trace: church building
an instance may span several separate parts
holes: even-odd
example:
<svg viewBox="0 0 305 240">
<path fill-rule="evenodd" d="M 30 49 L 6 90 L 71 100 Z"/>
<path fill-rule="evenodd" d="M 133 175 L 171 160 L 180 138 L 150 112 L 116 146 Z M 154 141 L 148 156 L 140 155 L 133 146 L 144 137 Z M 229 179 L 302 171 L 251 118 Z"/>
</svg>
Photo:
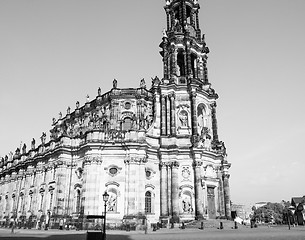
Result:
<svg viewBox="0 0 305 240">
<path fill-rule="evenodd" d="M 219 139 L 217 127 L 216 109 L 218 96 L 208 79 L 207 62 L 209 51 L 199 25 L 199 12 L 200 6 L 197 0 L 167 0 L 165 4 L 166 28 L 159 46 L 163 67 L 163 77 L 153 77 L 149 88 L 143 78 L 138 88 L 120 88 L 117 80 L 113 80 L 113 88 L 103 94 L 99 88 L 96 97 L 91 101 L 88 95 L 86 103 L 82 107 L 78 101 L 74 110 L 68 108 L 66 114 L 60 114 L 59 119 L 54 119 L 48 139 L 47 134 L 43 133 L 38 143 L 33 139 L 30 147 L 24 146 L 0 158 L 0 225 L 13 219 L 24 222 L 45 222 L 54 227 L 61 219 L 82 220 L 88 215 L 103 215 L 104 211 L 103 195 L 105 191 L 110 195 L 106 207 L 108 224 L 121 224 L 125 220 L 145 216 L 150 223 L 178 223 L 184 221 L 200 219 L 229 218 L 231 214 L 230 207 L 229 169 L 231 165 L 228 161 L 224 142 Z"/>
</svg>

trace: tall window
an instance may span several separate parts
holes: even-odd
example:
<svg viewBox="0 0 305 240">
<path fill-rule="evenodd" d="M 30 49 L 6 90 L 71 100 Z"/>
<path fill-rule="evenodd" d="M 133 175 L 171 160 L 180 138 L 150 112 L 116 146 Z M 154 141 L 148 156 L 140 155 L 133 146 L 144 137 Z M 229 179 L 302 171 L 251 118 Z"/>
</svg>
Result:
<svg viewBox="0 0 305 240">
<path fill-rule="evenodd" d="M 151 192 L 147 191 L 145 194 L 145 213 L 151 213 L 152 211 L 152 197 Z"/>
</svg>

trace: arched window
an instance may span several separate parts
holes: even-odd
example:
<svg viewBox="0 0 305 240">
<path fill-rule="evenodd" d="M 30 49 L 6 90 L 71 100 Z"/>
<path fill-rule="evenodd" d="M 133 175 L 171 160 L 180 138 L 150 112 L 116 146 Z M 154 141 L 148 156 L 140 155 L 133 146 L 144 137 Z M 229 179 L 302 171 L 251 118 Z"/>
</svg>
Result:
<svg viewBox="0 0 305 240">
<path fill-rule="evenodd" d="M 122 123 L 122 130 L 125 131 L 131 130 L 132 126 L 132 122 L 131 118 L 128 118 L 128 117 L 124 119 Z"/>
<path fill-rule="evenodd" d="M 152 213 L 152 196 L 150 191 L 147 191 L 145 194 L 145 213 Z"/>
</svg>

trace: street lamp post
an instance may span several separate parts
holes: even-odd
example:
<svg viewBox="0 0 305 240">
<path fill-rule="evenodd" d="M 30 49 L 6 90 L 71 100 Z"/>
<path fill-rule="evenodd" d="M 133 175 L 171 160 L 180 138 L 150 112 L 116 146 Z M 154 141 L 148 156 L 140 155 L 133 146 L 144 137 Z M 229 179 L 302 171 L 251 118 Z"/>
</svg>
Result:
<svg viewBox="0 0 305 240">
<path fill-rule="evenodd" d="M 109 197 L 109 194 L 105 191 L 104 195 L 103 193 L 104 208 L 104 219 L 103 234 L 103 240 L 106 240 L 106 208 Z"/>
</svg>

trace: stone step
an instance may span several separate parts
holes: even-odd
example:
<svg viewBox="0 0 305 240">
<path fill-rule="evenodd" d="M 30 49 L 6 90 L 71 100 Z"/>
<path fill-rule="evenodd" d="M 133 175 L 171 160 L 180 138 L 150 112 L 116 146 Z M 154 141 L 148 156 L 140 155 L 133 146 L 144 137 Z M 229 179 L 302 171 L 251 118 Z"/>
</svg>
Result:
<svg viewBox="0 0 305 240">
<path fill-rule="evenodd" d="M 203 222 L 203 227 L 206 228 L 220 228 L 220 222 L 222 222 L 224 230 L 225 229 L 231 229 L 235 227 L 235 222 L 230 220 L 222 219 L 211 219 L 207 220 L 195 220 L 185 224 L 185 227 L 188 228 L 201 228 L 201 222 Z M 237 222 L 237 227 L 240 228 L 246 228 L 246 226 L 241 224 L 238 224 Z"/>
</svg>

